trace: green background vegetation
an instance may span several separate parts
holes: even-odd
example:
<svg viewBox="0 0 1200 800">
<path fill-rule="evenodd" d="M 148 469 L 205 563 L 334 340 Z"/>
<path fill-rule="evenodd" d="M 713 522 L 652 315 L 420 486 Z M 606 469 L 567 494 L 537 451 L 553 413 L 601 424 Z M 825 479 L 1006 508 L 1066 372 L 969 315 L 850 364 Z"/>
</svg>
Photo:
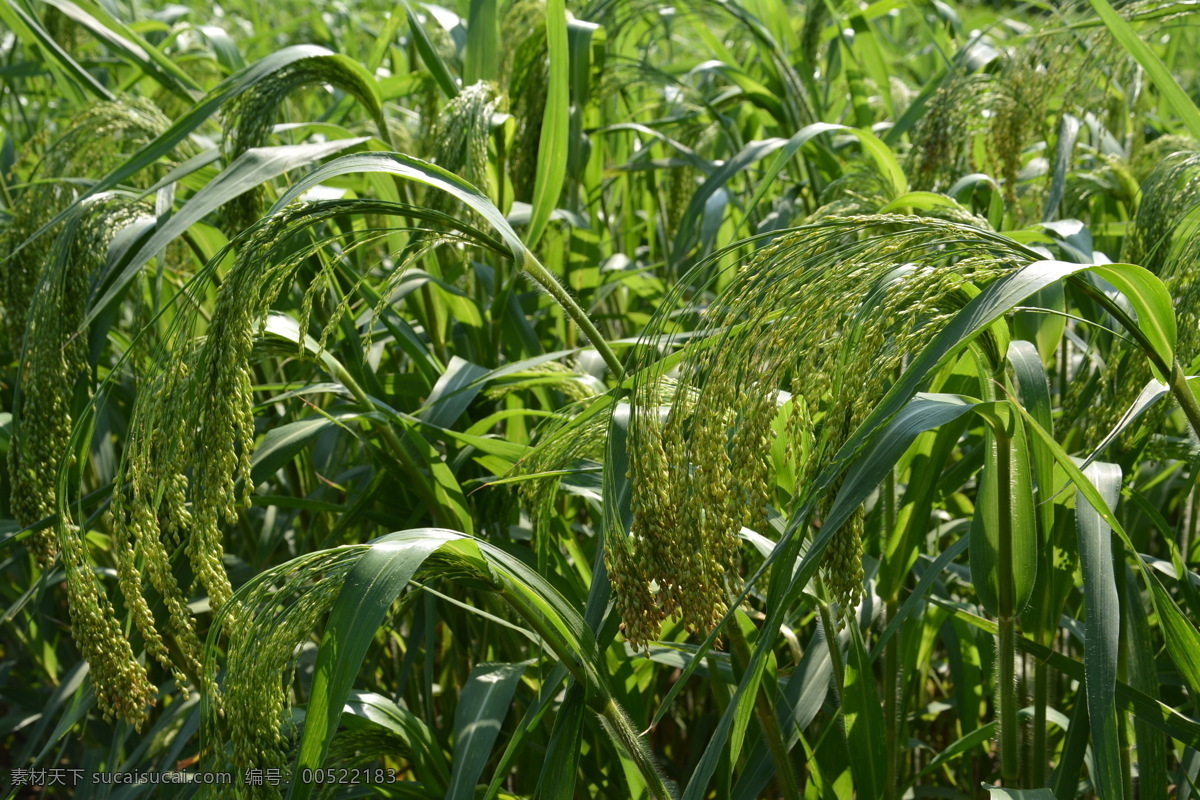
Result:
<svg viewBox="0 0 1200 800">
<path fill-rule="evenodd" d="M 171 5 L 105 0 L 0 0 L 0 450 L 0 759 L 5 791 L 23 797 L 721 798 L 1190 799 L 1200 774 L 1200 403 L 1200 112 L 1195 3 L 984 4 L 935 0 L 592 0 L 461 0 L 457 6 L 369 0 Z M 229 770 L 233 787 L 93 786 L 93 773 Z M 299 778 L 340 768 L 391 770 L 352 786 Z M 53 788 L 24 770 L 85 769 L 84 785 Z M 252 768 L 294 780 L 243 783 Z"/>
</svg>

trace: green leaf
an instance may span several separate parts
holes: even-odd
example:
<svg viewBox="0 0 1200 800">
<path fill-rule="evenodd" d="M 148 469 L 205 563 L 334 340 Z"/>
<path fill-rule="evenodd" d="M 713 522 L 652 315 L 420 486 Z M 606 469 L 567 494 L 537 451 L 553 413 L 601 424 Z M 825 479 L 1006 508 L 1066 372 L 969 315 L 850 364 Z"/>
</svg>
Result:
<svg viewBox="0 0 1200 800">
<path fill-rule="evenodd" d="M 471 85 L 480 81 L 498 81 L 500 77 L 500 32 L 498 6 L 498 0 L 471 0 L 468 17 L 467 42 L 464 58 L 464 84 Z"/>
<path fill-rule="evenodd" d="M 1151 272 L 1139 266 L 1126 264 L 1113 264 L 1090 267 L 1089 271 L 1107 281 L 1120 291 L 1135 309 L 1137 326 L 1163 362 L 1168 365 L 1174 364 L 1177 332 L 1173 303 L 1169 292 L 1161 280 Z M 1160 374 L 1155 375 L 1160 380 L 1167 380 Z M 1152 363 L 1156 373 L 1158 368 Z"/>
<path fill-rule="evenodd" d="M 921 777 L 931 773 L 953 760 L 978 747 L 985 744 L 996 735 L 996 723 L 993 721 L 975 729 L 964 735 L 941 751 L 923 767 L 917 777 Z"/>
<path fill-rule="evenodd" d="M 1164 96 L 1193 138 L 1200 139 L 1200 110 L 1175 79 L 1167 67 L 1150 46 L 1106 0 L 1087 0 L 1119 43 L 1143 68 L 1152 82 Z"/>
<path fill-rule="evenodd" d="M 1194 691 L 1200 693 L 1200 632 L 1184 614 L 1153 571 L 1147 568 L 1141 558 L 1135 558 L 1134 564 L 1149 588 L 1171 658 L 1183 678 Z M 1089 504 L 1118 535 L 1131 553 L 1137 552 L 1130 538 L 1097 489 L 1055 440 L 1033 420 L 1017 403 L 1013 405 L 1025 419 L 1028 429 L 1048 445 L 1056 461 Z"/>
<path fill-rule="evenodd" d="M 534 248 L 544 232 L 557 205 L 565 180 L 568 159 L 570 70 L 566 12 L 564 0 L 548 0 L 546 7 L 546 28 L 549 56 L 549 71 L 546 101 L 537 156 L 537 166 L 532 201 L 532 215 L 528 231 L 528 247 Z"/>
<path fill-rule="evenodd" d="M 452 426 L 483 388 L 482 377 L 489 375 L 489 371 L 454 355 L 445 370 L 433 388 L 417 416 L 430 424 L 445 428 Z"/>
<path fill-rule="evenodd" d="M 382 121 L 382 109 L 376 82 L 358 63 L 344 56 L 335 54 L 324 48 L 311 45 L 299 45 L 282 49 L 250 65 L 223 81 L 195 104 L 190 111 L 180 118 L 169 128 L 124 161 L 110 173 L 94 183 L 69 206 L 46 223 L 24 242 L 8 253 L 0 263 L 6 262 L 30 242 L 61 223 L 74 212 L 84 200 L 97 194 L 114 189 L 127 179 L 172 153 L 175 147 L 206 121 L 224 105 L 260 82 L 302 61 L 313 59 L 327 59 L 346 75 L 357 75 L 363 92 L 374 95 L 375 102 L 370 110 L 378 122 Z M 8 6 L 0 4 L 0 11 Z"/>
<path fill-rule="evenodd" d="M 1157 646 L 1150 626 L 1149 609 L 1144 603 L 1135 577 L 1131 569 L 1125 564 L 1124 569 L 1125 588 L 1121 595 L 1122 646 L 1125 651 L 1128 682 L 1134 687 L 1156 700 L 1160 698 L 1158 671 L 1155 657 Z M 1166 741 L 1164 735 L 1144 720 L 1135 717 L 1134 724 L 1139 780 L 1139 795 L 1149 797 L 1168 796 L 1167 777 L 1169 773 Z"/>
<path fill-rule="evenodd" d="M 289 170 L 304 166 L 366 141 L 365 137 L 320 143 L 252 148 L 241 154 L 223 171 L 207 183 L 174 214 L 161 223 L 149 238 L 130 255 L 119 273 L 107 284 L 103 294 L 93 303 L 84 322 L 85 328 L 117 299 L 142 267 L 172 241 L 193 225 L 231 200 Z"/>
<path fill-rule="evenodd" d="M 88 0 L 43 0 L 86 29 L 168 90 L 189 103 L 195 102 L 202 94 L 199 85 L 171 59 L 166 56 L 101 6 Z"/>
<path fill-rule="evenodd" d="M 887 642 L 900 628 L 904 621 L 912 615 L 921 605 L 947 566 L 966 550 L 969 543 L 969 537 L 961 537 L 939 555 L 935 561 L 925 570 L 917 584 L 891 619 L 872 647 L 871 658 L 872 662 L 878 658 Z"/>
<path fill-rule="evenodd" d="M 36 16 L 31 15 L 14 0 L 3 0 L 0 4 L 0 20 L 19 37 L 36 46 L 46 55 L 49 63 L 65 89 L 75 90 L 69 93 L 82 97 L 79 93 L 83 88 L 101 100 L 115 101 L 116 97 L 102 85 L 62 48 L 44 28 Z"/>
<path fill-rule="evenodd" d="M 417 775 L 441 794 L 449 783 L 449 768 L 439 743 L 427 726 L 409 710 L 386 697 L 374 692 L 352 691 L 343 710 L 343 725 L 349 717 L 354 717 L 387 729 L 402 737 L 408 745 Z"/>
<path fill-rule="evenodd" d="M 1118 680 L 1116 687 L 1116 698 L 1119 710 L 1131 713 L 1172 737 L 1185 741 L 1191 740 L 1200 741 L 1200 722 L 1185 716 L 1171 707 Z M 1083 664 L 1048 647 L 1021 636 L 1016 636 L 1017 648 L 1033 657 L 1043 660 L 1051 667 L 1081 684 L 1085 681 L 1085 670 Z M 959 605 L 934 595 L 930 595 L 930 601 L 946 609 L 963 621 L 991 635 L 997 632 L 996 622 L 977 615 Z"/>
<path fill-rule="evenodd" d="M 516 663 L 481 663 L 474 667 L 461 691 L 455 714 L 454 726 L 455 734 L 452 774 L 445 800 L 470 800 L 475 797 L 476 784 L 490 756 L 491 751 L 510 706 L 520 678 L 529 662 Z"/>
<path fill-rule="evenodd" d="M 697 226 L 696 222 L 702 215 L 709 199 L 736 175 L 773 152 L 780 151 L 764 172 L 755 194 L 746 207 L 746 214 L 750 213 L 774 186 L 775 179 L 792 157 L 807 143 L 822 133 L 838 132 L 857 137 L 866 155 L 874 161 L 881 174 L 888 180 L 893 196 L 900 197 L 908 191 L 908 183 L 903 170 L 889 148 L 871 132 L 835 123 L 816 122 L 804 127 L 788 139 L 776 138 L 749 142 L 736 154 L 709 175 L 699 189 L 693 194 L 681 218 L 671 251 L 676 259 L 682 258 L 691 247 Z"/>
<path fill-rule="evenodd" d="M 329 419 L 318 416 L 284 424 L 270 430 L 256 447 L 251 460 L 251 481 L 257 484 L 267 479 L 302 450 L 322 432 L 335 424 Z"/>
<path fill-rule="evenodd" d="M 1052 792 L 1048 789 L 1011 789 L 993 786 L 983 782 L 982 787 L 988 790 L 990 800 L 1056 800 Z"/>
<path fill-rule="evenodd" d="M 422 529 L 376 540 L 351 569 L 329 615 L 314 669 L 310 698 L 294 772 L 321 768 L 337 727 L 339 718 L 367 651 L 392 604 L 427 558 L 441 546 L 458 537 L 454 532 L 436 529 Z M 289 800 L 307 800 L 315 786 L 298 781 L 292 784 L 288 794 Z"/>
<path fill-rule="evenodd" d="M 447 66 L 432 43 L 426 31 L 407 0 L 401 0 L 406 13 L 415 46 L 422 60 L 430 71 L 435 81 L 447 99 L 454 99 L 460 92 L 457 81 L 451 74 Z"/>
<path fill-rule="evenodd" d="M 342 175 L 357 173 L 379 173 L 395 175 L 446 192 L 476 212 L 500 234 L 518 265 L 525 266 L 527 250 L 504 216 L 485 194 L 463 179 L 433 164 L 398 153 L 360 153 L 340 157 L 318 167 L 303 177 L 274 204 L 271 214 L 287 206 L 313 187 Z"/>
<path fill-rule="evenodd" d="M 583 732 L 583 722 L 586 709 L 584 686 L 574 682 L 567 690 L 565 697 L 556 714 L 554 725 L 535 795 L 543 800 L 573 800 L 577 773 L 581 756 L 580 744 Z"/>
<path fill-rule="evenodd" d="M 857 623 L 848 625 L 850 632 L 850 641 L 845 669 L 845 685 L 842 696 L 847 738 L 852 755 L 851 766 L 858 798 L 883 798 L 887 775 L 886 767 L 887 747 L 885 736 L 886 727 L 873 673 Z"/>
<path fill-rule="evenodd" d="M 1118 719 L 1114 700 L 1120 635 L 1119 599 L 1113 569 L 1111 542 L 1112 530 L 1079 492 L 1076 501 L 1076 520 L 1086 613 L 1084 661 L 1086 677 L 1086 692 L 1095 758 L 1095 768 L 1092 778 L 1100 800 L 1119 800 L 1122 796 Z M 1116 465 L 1097 461 L 1083 473 L 1093 482 L 1105 503 L 1110 509 L 1116 505 L 1121 486 L 1121 469 Z"/>
<path fill-rule="evenodd" d="M 839 450 L 837 461 L 845 461 L 888 420 L 899 411 L 931 372 L 961 352 L 971 340 L 1024 299 L 1054 283 L 1083 271 L 1094 270 L 1111 283 L 1113 277 L 1128 285 L 1132 293 L 1127 297 L 1142 320 L 1162 314 L 1161 297 L 1157 288 L 1162 282 L 1141 267 L 1125 264 L 1093 266 L 1045 260 L 1032 262 L 1013 273 L 990 284 L 976 296 L 945 326 L 913 361 L 871 413 Z M 1168 328 L 1164 320 L 1158 319 L 1162 335 L 1166 336 Z"/>
</svg>

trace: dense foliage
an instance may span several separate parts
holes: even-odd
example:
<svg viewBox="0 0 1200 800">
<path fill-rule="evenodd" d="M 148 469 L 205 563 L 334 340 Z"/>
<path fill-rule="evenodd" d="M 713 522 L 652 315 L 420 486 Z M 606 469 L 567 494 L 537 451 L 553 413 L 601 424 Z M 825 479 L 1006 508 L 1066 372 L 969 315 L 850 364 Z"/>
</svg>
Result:
<svg viewBox="0 0 1200 800">
<path fill-rule="evenodd" d="M 0 450 L 0 759 L 5 791 L 19 797 L 244 797 L 830 799 L 958 798 L 1188 800 L 1200 781 L 1200 259 L 1200 77 L 1193 3 L 1092 0 L 1080 5 L 814 0 L 459 0 L 457 6 L 356 1 L 155 5 L 138 0 L 0 0 Z"/>
</svg>

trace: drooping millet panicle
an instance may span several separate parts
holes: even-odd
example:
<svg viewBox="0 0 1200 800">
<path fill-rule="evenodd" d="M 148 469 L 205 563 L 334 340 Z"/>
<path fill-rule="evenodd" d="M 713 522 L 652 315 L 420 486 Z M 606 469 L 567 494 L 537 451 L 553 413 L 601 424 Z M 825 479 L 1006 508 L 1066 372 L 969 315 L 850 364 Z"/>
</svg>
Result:
<svg viewBox="0 0 1200 800">
<path fill-rule="evenodd" d="M 117 524 L 149 522 L 159 531 L 135 529 L 132 539 L 145 539 L 180 536 L 198 581 L 207 591 L 214 609 L 219 609 L 231 593 L 222 562 L 221 523 L 236 521 L 238 508 L 248 500 L 249 459 L 253 438 L 252 402 L 248 361 L 256 328 L 281 285 L 271 280 L 274 264 L 270 262 L 272 251 L 297 209 L 292 208 L 273 218 L 245 243 L 220 290 L 207 334 L 198 349 L 188 340 L 169 356 L 171 366 L 163 371 L 160 382 L 140 394 L 123 465 L 113 492 L 127 494 L 128 512 Z M 165 510 L 161 505 L 172 496 L 161 496 L 158 487 L 186 485 L 191 506 Z"/>
<path fill-rule="evenodd" d="M 906 169 L 912 188 L 916 190 L 944 190 L 955 180 L 973 170 L 971 144 L 974 136 L 985 123 L 982 111 L 987 105 L 990 94 L 991 79 L 989 75 L 965 74 L 948 81 L 928 101 L 926 114 L 922 115 L 913 132 L 913 145 L 907 160 Z"/>
<path fill-rule="evenodd" d="M 300 645 L 308 641 L 341 592 L 347 573 L 361 555 L 363 547 L 346 547 L 309 554 L 256 577 L 219 615 L 216 628 L 227 633 L 225 669 L 219 706 L 213 702 L 215 695 L 206 690 L 202 723 L 205 742 L 231 743 L 227 756 L 238 775 L 251 768 L 277 769 L 287 776 L 295 732 L 288 712 L 290 692 Z M 208 789 L 207 797 L 282 798 L 280 787 L 271 785 L 253 786 L 237 781 L 237 788 Z M 224 624 L 231 616 L 239 620 L 237 625 Z"/>
<path fill-rule="evenodd" d="M 68 519 L 57 522 L 60 561 L 64 568 L 72 635 L 88 665 L 97 707 L 107 720 L 118 718 L 140 729 L 156 699 L 156 688 L 149 681 L 145 667 L 134 654 L 111 601 L 88 560 L 85 531 Z"/>
<path fill-rule="evenodd" d="M 1200 351 L 1200 283 L 1195 266 L 1200 255 L 1196 210 L 1200 205 L 1200 151 L 1194 142 L 1174 139 L 1150 143 L 1143 150 L 1144 158 L 1160 157 L 1141 185 L 1141 199 L 1122 254 L 1122 260 L 1146 267 L 1163 281 L 1173 299 L 1177 324 L 1176 349 L 1185 364 Z M 1137 350 L 1118 340 L 1108 355 L 1103 372 L 1095 376 L 1095 381 L 1073 380 L 1064 405 L 1068 416 L 1085 416 L 1084 441 L 1098 444 L 1121 418 L 1153 376 L 1145 357 Z M 1150 429 L 1158 428 L 1158 421 L 1175 407 L 1173 403 L 1164 403 L 1148 412 L 1151 416 Z"/>
<path fill-rule="evenodd" d="M 13 518 L 26 527 L 56 513 L 59 464 L 67 452 L 73 424 L 73 398 L 90 394 L 92 376 L 88 356 L 89 341 L 85 331 L 81 331 L 92 281 L 107 262 L 109 243 L 117 232 L 149 209 L 128 198 L 104 193 L 88 199 L 64 225 L 55 240 L 30 301 L 12 427 L 12 440 L 8 455 Z M 45 528 L 32 534 L 29 547 L 43 568 L 50 568 L 58 551 L 53 528 Z"/>
<path fill-rule="evenodd" d="M 169 419 L 163 416 L 153 444 L 147 449 L 130 449 L 119 469 L 113 492 L 112 515 L 112 541 L 119 560 L 118 579 L 125 603 L 145 643 L 148 653 L 173 674 L 178 684 L 184 687 L 190 673 L 207 690 L 212 690 L 212 677 L 203 668 L 200 642 L 186 596 L 175 577 L 170 554 L 184 542 L 193 521 L 187 500 L 186 454 L 193 443 L 188 441 L 186 421 Z M 180 407 L 186 402 L 187 377 L 194 367 L 194 354 L 181 354 L 172 365 L 152 378 L 143 390 L 167 407 Z M 174 642 L 177 656 L 171 655 L 145 595 L 146 580 L 159 596 L 167 611 L 166 630 Z"/>
<path fill-rule="evenodd" d="M 1136 108 L 1142 79 L 1136 76 L 1139 67 L 1103 25 L 1018 39 L 998 52 L 983 38 L 978 47 L 964 50 L 968 57 L 954 63 L 953 72 L 926 102 L 925 111 L 913 129 L 913 144 L 905 164 L 911 187 L 916 190 L 946 190 L 954 181 L 974 171 L 988 172 L 1001 182 L 1007 211 L 1019 221 L 1039 218 L 1043 214 L 1042 199 L 1053 178 L 1053 170 L 1047 171 L 1044 186 L 1032 181 L 1026 194 L 1018 191 L 1028 147 L 1048 143 L 1053 151 L 1067 114 L 1102 127 L 1105 151 L 1129 128 L 1140 136 L 1141 124 Z M 1093 13 L 1085 4 L 1076 4 L 1076 8 L 1063 7 L 1057 12 L 1070 21 Z M 978 163 L 977 136 L 987 135 L 987 163 Z M 1120 8 L 1123 14 L 1133 13 L 1138 4 L 1130 3 Z M 1137 151 L 1137 135 L 1131 135 L 1133 153 Z M 1116 94 L 1125 95 L 1126 101 L 1113 103 Z M 1097 109 L 1110 108 L 1105 120 Z"/>
<path fill-rule="evenodd" d="M 546 39 L 544 35 L 528 35 L 515 46 L 510 78 L 507 91 L 511 104 L 511 111 L 516 122 L 516 132 L 508 157 L 508 173 L 512 182 L 514 199 L 524 202 L 531 202 L 536 179 L 537 163 L 549 81 L 546 63 Z"/>
<path fill-rule="evenodd" d="M 224 113 L 228 122 L 223 147 L 226 158 L 231 161 L 251 149 L 265 144 L 279 108 L 291 94 L 302 87 L 328 85 L 345 92 L 361 103 L 371 116 L 377 132 L 387 145 L 391 145 L 391 130 L 382 112 L 378 96 L 356 65 L 342 57 L 327 53 L 299 59 L 254 84 L 234 99 Z M 260 186 L 244 193 L 226 203 L 222 210 L 224 229 L 230 237 L 239 233 L 259 218 L 263 210 L 264 189 Z"/>
<path fill-rule="evenodd" d="M 1012 49 L 999 76 L 993 83 L 992 119 L 989 134 L 989 153 L 993 156 L 995 174 L 1002 179 L 1005 201 L 1020 214 L 1017 189 L 1025 144 L 1044 131 L 1046 102 L 1055 82 L 1038 48 L 1025 47 Z"/>
<path fill-rule="evenodd" d="M 788 386 L 792 396 L 781 425 L 791 457 L 805 456 L 797 471 L 793 509 L 815 500 L 817 510 L 827 512 L 834 493 L 822 498 L 811 494 L 818 477 L 898 375 L 905 359 L 919 351 L 964 304 L 964 283 L 989 282 L 1028 259 L 1002 238 L 977 228 L 941 220 L 886 215 L 827 220 L 778 238 L 751 257 L 704 313 L 702 336 L 692 341 L 679 368 L 674 404 L 662 419 L 660 382 L 650 357 L 636 373 L 630 431 L 633 524 L 630 531 L 611 531 L 606 541 L 606 557 L 626 637 L 635 647 L 653 640 L 666 617 L 677 615 L 691 631 L 710 629 L 724 614 L 737 564 L 741 527 L 762 527 L 768 506 L 781 502 L 770 461 L 776 421 L 787 398 L 780 390 Z M 858 516 L 837 532 L 823 566 L 827 583 L 845 615 L 862 595 L 862 519 Z"/>
<path fill-rule="evenodd" d="M 696 192 L 698 180 L 703 177 L 703 173 L 694 161 L 690 160 L 667 171 L 664 208 L 666 230 L 671 231 L 677 230 L 691 199 Z M 676 140 L 695 151 L 703 152 L 710 148 L 716 138 L 715 126 L 683 131 Z M 678 154 L 671 152 L 672 158 Z"/>
<path fill-rule="evenodd" d="M 170 120 L 149 102 L 137 98 L 116 102 L 98 102 L 75 115 L 71 124 L 53 143 L 25 177 L 26 187 L 9 211 L 12 217 L 0 240 L 0 255 L 11 256 L 0 268 L 0 304 L 4 309 L 9 338 L 14 351 L 21 350 L 30 301 L 44 266 L 50 259 L 57 231 L 51 230 L 25 244 L 39 229 L 67 207 L 77 194 L 77 186 L 66 179 L 98 177 L 117 167 L 129 152 L 140 148 L 170 126 Z M 133 180 L 137 186 L 155 178 L 157 170 L 147 170 Z"/>
<path fill-rule="evenodd" d="M 447 103 L 440 112 L 433 135 L 434 162 L 439 166 L 465 179 L 486 195 L 491 193 L 491 180 L 489 173 L 488 145 L 493 115 L 501 108 L 502 100 L 491 83 L 481 81 L 463 89 L 457 97 Z M 431 209 L 458 216 L 466 211 L 462 203 L 445 192 L 436 192 L 427 201 Z M 469 218 L 479 220 L 476 212 L 466 212 Z"/>
<path fill-rule="evenodd" d="M 223 564 L 222 524 L 237 522 L 239 510 L 249 505 L 252 488 L 250 462 L 254 433 L 250 359 L 255 337 L 274 300 L 291 282 L 312 248 L 296 249 L 289 244 L 292 234 L 355 208 L 353 202 L 335 201 L 292 204 L 261 223 L 241 247 L 218 292 L 215 306 L 202 341 L 192 338 L 193 314 L 177 328 L 175 342 L 163 355 L 157 380 L 139 394 L 121 467 L 114 483 L 114 498 L 119 498 L 121 513 L 113 517 L 118 533 L 148 553 L 160 553 L 159 540 L 184 547 L 197 584 L 207 592 L 213 610 L 219 609 L 231 596 L 230 583 Z M 170 568 L 160 564 L 150 576 L 167 577 Z M 172 626 L 177 632 L 187 627 L 173 616 Z"/>
<path fill-rule="evenodd" d="M 1195 142 L 1173 137 L 1164 137 L 1145 146 L 1135 170 L 1148 170 L 1142 181 L 1140 202 L 1121 257 L 1129 263 L 1136 263 L 1161 276 L 1172 253 L 1175 240 L 1186 241 L 1191 231 L 1178 229 L 1187 216 L 1200 201 L 1200 146 Z"/>
</svg>

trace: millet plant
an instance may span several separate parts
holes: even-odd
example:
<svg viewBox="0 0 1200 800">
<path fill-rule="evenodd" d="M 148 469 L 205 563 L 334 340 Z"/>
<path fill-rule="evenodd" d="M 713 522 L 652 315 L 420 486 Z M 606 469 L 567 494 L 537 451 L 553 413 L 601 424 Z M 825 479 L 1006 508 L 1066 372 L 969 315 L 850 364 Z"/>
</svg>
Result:
<svg viewBox="0 0 1200 800">
<path fill-rule="evenodd" d="M 1200 797 L 1200 224 L 1200 66 L 1193 4 L 720 0 L 465 0 L 447 5 L 368 0 L 190 3 L 0 0 L 0 523 L 0 785 L 9 797 L 486 798 L 1159 800 Z"/>
</svg>

